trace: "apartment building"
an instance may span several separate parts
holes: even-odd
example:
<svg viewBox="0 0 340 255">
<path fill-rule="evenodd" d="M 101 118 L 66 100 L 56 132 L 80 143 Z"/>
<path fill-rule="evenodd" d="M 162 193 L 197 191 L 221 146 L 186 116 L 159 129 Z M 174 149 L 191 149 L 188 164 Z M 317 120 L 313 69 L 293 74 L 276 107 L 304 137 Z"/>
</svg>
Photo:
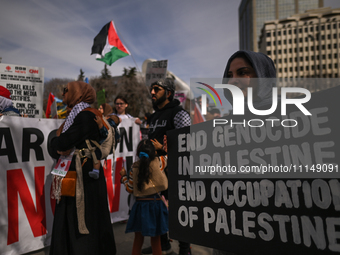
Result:
<svg viewBox="0 0 340 255">
<path fill-rule="evenodd" d="M 264 53 L 273 59 L 277 69 L 277 76 L 281 78 L 306 78 L 310 77 L 329 78 L 335 78 L 339 77 L 340 69 L 339 61 L 340 51 L 340 9 L 321 8 L 308 11 L 302 14 L 296 14 L 284 19 L 278 19 L 265 22 L 261 33 L 259 44 L 259 51 Z"/>
</svg>

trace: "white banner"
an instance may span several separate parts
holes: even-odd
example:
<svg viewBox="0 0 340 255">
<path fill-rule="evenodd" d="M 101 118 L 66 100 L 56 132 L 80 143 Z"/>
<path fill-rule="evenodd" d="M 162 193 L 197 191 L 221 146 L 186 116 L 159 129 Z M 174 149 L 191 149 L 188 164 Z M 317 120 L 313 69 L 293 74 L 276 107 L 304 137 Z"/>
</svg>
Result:
<svg viewBox="0 0 340 255">
<path fill-rule="evenodd" d="M 55 201 L 50 199 L 51 181 L 51 171 L 54 165 L 54 161 L 49 154 L 48 147 L 49 136 L 60 126 L 64 120 L 29 118 L 3 116 L 0 122 L 0 255 L 13 255 L 27 253 L 50 245 L 53 216 Z M 109 206 L 112 223 L 127 219 L 129 208 L 127 204 L 128 194 L 120 183 L 119 166 L 124 158 L 128 164 L 134 161 L 136 147 L 140 139 L 139 128 L 132 120 L 124 120 L 121 125 L 122 141 L 118 144 L 116 156 L 118 163 L 114 163 L 112 155 L 108 157 L 107 162 L 103 164 L 107 185 Z"/>
<path fill-rule="evenodd" d="M 112 173 L 112 181 L 107 180 L 107 185 L 109 200 L 109 206 L 111 214 L 111 221 L 116 222 L 128 219 L 129 205 L 131 199 L 129 195 L 126 191 L 124 185 L 121 185 L 120 181 L 121 177 L 119 172 L 122 169 L 123 163 L 126 170 L 129 170 L 133 162 L 136 161 L 136 149 L 138 144 L 140 140 L 140 129 L 139 125 L 135 124 L 135 119 L 122 119 L 122 121 L 118 127 L 120 132 L 121 140 L 118 144 L 116 148 L 115 159 L 114 163 L 112 167 L 114 170 Z M 109 183 L 114 184 L 111 188 Z M 103 166 L 105 167 L 105 162 L 102 162 Z"/>
<path fill-rule="evenodd" d="M 0 63 L 0 85 L 7 88 L 11 93 L 12 100 L 15 108 L 19 110 L 21 114 L 26 114 L 30 117 L 43 117 L 43 103 L 44 81 L 44 69 L 39 67 L 16 65 Z"/>
</svg>

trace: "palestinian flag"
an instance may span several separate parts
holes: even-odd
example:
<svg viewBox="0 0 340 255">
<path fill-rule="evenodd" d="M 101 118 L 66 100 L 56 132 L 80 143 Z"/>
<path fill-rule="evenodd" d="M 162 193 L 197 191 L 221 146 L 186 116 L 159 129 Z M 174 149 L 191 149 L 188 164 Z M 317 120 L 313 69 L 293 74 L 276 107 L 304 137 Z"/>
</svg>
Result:
<svg viewBox="0 0 340 255">
<path fill-rule="evenodd" d="M 93 54 L 97 54 L 96 59 L 102 61 L 111 66 L 112 63 L 121 58 L 126 56 L 131 55 L 128 49 L 127 49 L 119 38 L 113 21 L 111 21 L 105 25 L 94 39 L 94 43 L 93 43 L 91 55 Z"/>
</svg>

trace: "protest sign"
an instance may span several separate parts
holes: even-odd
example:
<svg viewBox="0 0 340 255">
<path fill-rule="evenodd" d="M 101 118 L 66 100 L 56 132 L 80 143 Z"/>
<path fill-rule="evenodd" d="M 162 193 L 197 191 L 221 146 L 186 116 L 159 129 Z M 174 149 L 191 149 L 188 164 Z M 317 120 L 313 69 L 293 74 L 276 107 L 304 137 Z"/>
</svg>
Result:
<svg viewBox="0 0 340 255">
<path fill-rule="evenodd" d="M 185 91 L 176 91 L 175 94 L 174 98 L 180 101 L 181 106 L 185 109 L 186 109 L 187 92 Z"/>
<path fill-rule="evenodd" d="M 26 114 L 30 117 L 43 117 L 43 102 L 44 80 L 44 69 L 39 67 L 26 66 L 9 64 L 0 63 L 0 85 L 6 87 L 11 93 L 13 103 L 15 108 L 19 110 L 21 114 Z"/>
<path fill-rule="evenodd" d="M 122 119 L 121 123 L 118 126 L 121 138 L 116 148 L 115 155 L 115 160 L 113 163 L 112 168 L 114 169 L 112 173 L 112 181 L 109 183 L 113 183 L 113 187 L 108 187 L 109 204 L 111 215 L 111 221 L 116 222 L 128 219 L 130 195 L 126 191 L 124 185 L 121 185 L 120 180 L 121 178 L 120 171 L 124 165 L 126 170 L 130 169 L 134 161 L 136 161 L 136 152 L 137 146 L 140 140 L 140 129 L 139 125 L 135 124 L 134 119 Z M 108 178 L 107 181 L 108 184 Z"/>
<path fill-rule="evenodd" d="M 100 90 L 96 92 L 97 98 L 97 105 L 99 106 L 105 103 L 106 103 L 105 93 L 105 89 L 101 89 L 103 90 Z"/>
<path fill-rule="evenodd" d="M 152 83 L 157 81 L 163 78 L 163 79 L 166 78 L 168 60 L 159 60 L 161 61 L 156 61 L 150 62 L 147 64 L 146 75 L 146 86 L 149 87 L 150 87 Z"/>
<path fill-rule="evenodd" d="M 312 94 L 312 99 L 304 105 L 312 115 L 305 115 L 293 105 L 287 106 L 287 115 L 282 116 L 279 109 L 269 116 L 255 116 L 247 114 L 240 116 L 233 115 L 223 119 L 209 121 L 181 129 L 168 131 L 169 175 L 169 229 L 171 238 L 214 248 L 238 254 L 331 254 L 340 252 L 340 183 L 339 179 L 340 147 L 340 137 L 337 133 L 340 121 L 336 116 L 340 104 L 337 98 L 340 92 L 340 87 L 331 89 Z"/>
<path fill-rule="evenodd" d="M 53 160 L 48 149 L 48 143 L 64 120 L 1 116 L 0 121 L 0 160 L 1 164 L 0 179 L 0 255 L 10 255 L 22 254 L 37 250 L 49 245 L 51 238 L 55 200 L 50 198 L 51 184 L 52 177 L 50 173 L 55 165 L 55 160 Z M 127 219 L 129 208 L 127 203 L 128 195 L 124 186 L 120 184 L 120 177 L 119 172 L 122 164 L 118 162 L 127 161 L 129 166 L 134 161 L 135 154 L 134 150 L 140 139 L 139 126 L 135 124 L 133 120 L 123 120 L 120 128 L 122 139 L 119 145 L 118 143 L 115 159 L 111 153 L 102 163 L 107 186 L 108 204 L 112 223 Z"/>
</svg>

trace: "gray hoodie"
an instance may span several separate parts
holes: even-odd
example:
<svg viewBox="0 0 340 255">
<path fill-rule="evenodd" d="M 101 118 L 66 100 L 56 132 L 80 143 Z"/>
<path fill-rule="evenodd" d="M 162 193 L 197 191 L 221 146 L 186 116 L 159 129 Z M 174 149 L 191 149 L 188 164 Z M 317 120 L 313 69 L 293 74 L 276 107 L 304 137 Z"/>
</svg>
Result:
<svg viewBox="0 0 340 255">
<path fill-rule="evenodd" d="M 273 60 L 263 53 L 243 50 L 242 51 L 238 51 L 233 54 L 229 59 L 223 76 L 223 83 L 227 83 L 228 81 L 227 75 L 230 67 L 230 62 L 241 55 L 245 56 L 249 61 L 256 73 L 258 80 L 258 84 L 257 94 L 258 100 L 254 102 L 254 108 L 260 108 L 266 105 L 271 105 L 272 99 L 272 89 L 276 84 L 276 71 L 275 66 Z M 226 89 L 224 92 L 224 94 L 227 100 L 232 103 L 232 97 L 230 91 Z"/>
</svg>

